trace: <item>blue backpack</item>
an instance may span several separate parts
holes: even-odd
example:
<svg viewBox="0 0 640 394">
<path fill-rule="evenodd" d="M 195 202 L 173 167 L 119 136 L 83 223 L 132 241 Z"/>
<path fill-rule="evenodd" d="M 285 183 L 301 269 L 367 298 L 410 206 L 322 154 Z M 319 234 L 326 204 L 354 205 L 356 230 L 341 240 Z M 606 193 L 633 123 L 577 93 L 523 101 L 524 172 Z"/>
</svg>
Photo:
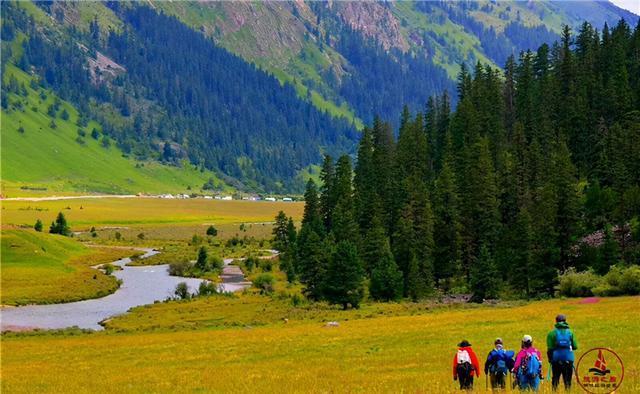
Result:
<svg viewBox="0 0 640 394">
<path fill-rule="evenodd" d="M 571 331 L 568 329 L 556 329 L 555 334 L 555 345 L 553 353 L 553 361 L 574 361 L 574 357 L 572 349 Z"/>
<path fill-rule="evenodd" d="M 566 329 L 556 329 L 556 339 L 555 348 L 558 349 L 570 349 L 571 347 L 571 334 L 570 330 Z"/>
<path fill-rule="evenodd" d="M 491 353 L 490 359 L 491 365 L 490 369 L 491 373 L 496 374 L 502 374 L 506 375 L 510 369 L 513 362 L 513 351 L 508 351 L 508 352 L 503 349 L 496 350 L 494 349 Z"/>
<path fill-rule="evenodd" d="M 521 369 L 521 373 L 529 380 L 533 380 L 539 377 L 541 369 L 541 363 L 538 357 L 535 353 L 528 353 L 522 363 Z"/>
</svg>

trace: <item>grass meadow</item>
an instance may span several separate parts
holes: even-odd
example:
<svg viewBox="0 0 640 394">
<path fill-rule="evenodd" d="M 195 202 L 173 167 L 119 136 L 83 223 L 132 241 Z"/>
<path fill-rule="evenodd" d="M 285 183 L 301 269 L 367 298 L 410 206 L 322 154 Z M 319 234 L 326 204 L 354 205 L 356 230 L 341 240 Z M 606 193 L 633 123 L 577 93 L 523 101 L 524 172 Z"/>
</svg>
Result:
<svg viewBox="0 0 640 394">
<path fill-rule="evenodd" d="M 445 306 L 410 304 L 366 305 L 360 311 L 316 310 L 316 316 L 303 318 L 293 309 L 282 305 L 282 313 L 271 313 L 269 297 L 252 295 L 232 298 L 218 296 L 210 299 L 167 304 L 134 310 L 129 317 L 143 321 L 153 315 L 160 321 L 185 321 L 184 313 L 209 318 L 210 324 L 191 327 L 181 325 L 143 331 L 125 326 L 91 334 L 5 334 L 2 338 L 2 389 L 8 392 L 46 391 L 57 392 L 364 392 L 409 392 L 432 393 L 457 391 L 451 376 L 451 361 L 458 342 L 464 337 L 472 343 L 480 359 L 484 359 L 496 336 L 502 336 L 508 348 L 517 346 L 523 334 L 531 334 L 544 353 L 544 338 L 558 312 L 566 313 L 579 341 L 578 355 L 592 347 L 605 346 L 616 350 L 625 363 L 625 379 L 619 393 L 633 393 L 640 389 L 640 355 L 637 334 L 640 330 L 640 318 L 636 312 L 640 301 L 638 297 L 602 298 L 596 303 L 584 303 L 578 299 L 560 299 L 520 304 L 470 307 L 465 305 Z M 476 383 L 476 392 L 485 392 L 485 383 L 483 375 Z M 222 327 L 217 321 L 237 321 L 237 326 Z M 340 327 L 326 327 L 324 321 L 337 319 Z M 541 392 L 550 392 L 549 382 L 543 382 Z M 255 322 L 255 316 L 265 318 L 264 322 Z"/>
<path fill-rule="evenodd" d="M 130 249 L 98 248 L 90 248 L 74 240 L 62 236 L 36 232 L 32 230 L 23 230 L 3 228 L 1 239 L 1 283 L 0 304 L 5 305 L 44 304 L 49 303 L 68 302 L 104 296 L 116 290 L 118 286 L 116 279 L 90 267 L 109 262 L 140 253 Z"/>
<path fill-rule="evenodd" d="M 303 202 L 285 202 L 245 201 L 239 200 L 227 201 L 200 199 L 165 199 L 141 197 L 137 198 L 108 198 L 41 201 L 21 201 L 11 200 L 2 202 L 2 222 L 8 224 L 32 226 L 39 217 L 45 223 L 51 223 L 59 212 L 63 211 L 73 231 L 87 231 L 92 227 L 122 227 L 159 228 L 158 235 L 165 231 L 164 238 L 175 239 L 174 231 L 180 232 L 180 227 L 188 225 L 202 226 L 203 232 L 210 225 L 272 222 L 280 209 L 297 220 L 301 218 L 304 206 Z"/>
</svg>

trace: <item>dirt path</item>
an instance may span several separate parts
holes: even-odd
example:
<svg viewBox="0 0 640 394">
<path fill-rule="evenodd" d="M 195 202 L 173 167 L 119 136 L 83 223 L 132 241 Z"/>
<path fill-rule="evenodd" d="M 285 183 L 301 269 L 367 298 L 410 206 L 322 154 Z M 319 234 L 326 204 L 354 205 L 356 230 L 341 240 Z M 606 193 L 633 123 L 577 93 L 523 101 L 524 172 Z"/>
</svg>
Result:
<svg viewBox="0 0 640 394">
<path fill-rule="evenodd" d="M 239 266 L 230 264 L 235 260 L 243 260 L 246 258 L 240 258 L 236 259 L 230 258 L 225 258 L 224 263 L 223 270 L 220 276 L 221 280 L 221 284 L 220 287 L 222 292 L 232 292 L 239 291 L 251 286 L 253 283 L 247 280 Z M 278 251 L 274 250 L 268 250 L 271 254 L 267 256 L 260 256 L 259 259 L 270 259 L 275 257 L 278 255 Z"/>
</svg>

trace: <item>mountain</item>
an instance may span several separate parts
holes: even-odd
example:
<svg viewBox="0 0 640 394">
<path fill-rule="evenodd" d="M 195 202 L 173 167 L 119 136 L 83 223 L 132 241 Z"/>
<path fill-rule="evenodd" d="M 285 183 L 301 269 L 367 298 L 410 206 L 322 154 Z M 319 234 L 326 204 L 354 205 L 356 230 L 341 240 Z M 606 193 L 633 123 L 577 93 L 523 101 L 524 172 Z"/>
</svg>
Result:
<svg viewBox="0 0 640 394">
<path fill-rule="evenodd" d="M 221 183 L 240 189 L 277 192 L 301 190 L 306 175 L 314 173 L 323 153 L 353 152 L 362 125 L 371 123 L 375 114 L 394 120 L 405 103 L 413 111 L 421 110 L 430 97 L 445 90 L 453 93 L 460 62 L 472 65 L 478 61 L 500 68 L 507 55 L 558 39 L 563 23 L 574 27 L 586 20 L 597 26 L 615 24 L 621 17 L 634 26 L 639 18 L 606 2 L 302 2 L 185 2 L 151 1 L 145 3 L 53 2 L 2 2 L 3 49 L 13 50 L 12 56 L 3 56 L 3 86 L 8 83 L 11 67 L 21 70 L 40 89 L 48 89 L 79 110 L 83 121 L 94 120 L 129 160 L 162 163 L 166 166 L 192 165 Z M 19 95 L 3 91 L 3 115 L 16 114 Z M 3 168 L 11 173 L 13 163 L 3 159 Z M 3 142 L 3 150 L 13 148 Z"/>
</svg>

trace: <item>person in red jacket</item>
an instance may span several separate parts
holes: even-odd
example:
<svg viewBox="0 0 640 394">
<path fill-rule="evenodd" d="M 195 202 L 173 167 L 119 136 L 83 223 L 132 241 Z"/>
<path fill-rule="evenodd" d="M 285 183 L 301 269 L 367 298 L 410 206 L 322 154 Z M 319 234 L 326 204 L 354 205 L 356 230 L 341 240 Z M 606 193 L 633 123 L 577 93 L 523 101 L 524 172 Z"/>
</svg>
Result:
<svg viewBox="0 0 640 394">
<path fill-rule="evenodd" d="M 453 379 L 459 381 L 461 391 L 462 390 L 473 390 L 473 376 L 480 377 L 480 369 L 477 357 L 471 347 L 472 345 L 466 340 L 462 340 L 458 345 L 458 349 L 453 361 Z"/>
</svg>

